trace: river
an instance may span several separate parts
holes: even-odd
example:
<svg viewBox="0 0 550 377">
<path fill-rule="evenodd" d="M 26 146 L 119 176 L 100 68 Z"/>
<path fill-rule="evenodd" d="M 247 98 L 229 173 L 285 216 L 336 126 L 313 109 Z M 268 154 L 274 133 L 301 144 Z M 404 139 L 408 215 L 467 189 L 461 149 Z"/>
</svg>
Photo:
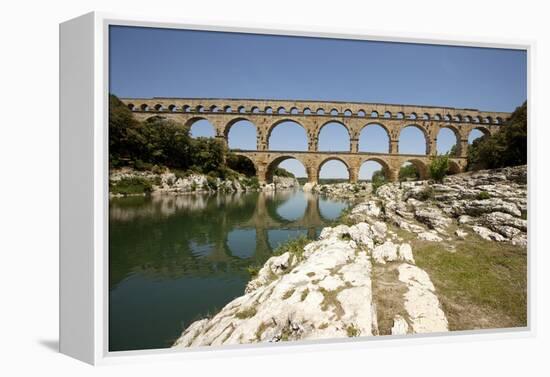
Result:
<svg viewBox="0 0 550 377">
<path fill-rule="evenodd" d="M 110 200 L 109 231 L 109 350 L 114 351 L 163 348 L 170 347 L 186 327 L 194 321 L 216 312 L 233 299 L 243 294 L 246 283 L 251 279 L 246 267 L 262 265 L 279 245 L 301 235 L 314 239 L 323 227 L 334 221 L 349 204 L 298 190 L 263 193 L 242 193 L 207 195 L 197 194 L 189 195 L 115 198 Z"/>
</svg>

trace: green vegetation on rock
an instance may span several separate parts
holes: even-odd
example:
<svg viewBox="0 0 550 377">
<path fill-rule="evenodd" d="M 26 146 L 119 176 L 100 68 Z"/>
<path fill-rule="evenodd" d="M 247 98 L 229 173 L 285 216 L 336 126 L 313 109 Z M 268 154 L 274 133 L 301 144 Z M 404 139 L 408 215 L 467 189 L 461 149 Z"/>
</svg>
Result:
<svg viewBox="0 0 550 377">
<path fill-rule="evenodd" d="M 429 167 L 430 177 L 436 181 L 441 182 L 446 175 L 449 168 L 449 154 L 444 154 L 442 155 L 436 155 L 431 162 Z"/>
<path fill-rule="evenodd" d="M 251 177 L 255 172 L 253 164 L 245 158 L 231 154 L 221 141 L 211 138 L 192 138 L 190 134 L 190 127 L 179 124 L 162 116 L 153 116 L 142 122 L 135 119 L 131 111 L 114 95 L 110 95 L 109 102 L 109 163 L 112 168 L 128 166 L 140 170 L 146 170 L 161 169 L 165 167 L 182 171 L 206 174 L 224 179 L 235 178 L 239 173 Z"/>
<path fill-rule="evenodd" d="M 510 118 L 502 125 L 502 129 L 493 135 L 486 135 L 473 141 L 472 145 L 468 147 L 468 170 L 490 169 L 511 166 L 523 165 L 527 163 L 527 101 L 522 106 L 518 107 L 512 114 Z"/>
</svg>

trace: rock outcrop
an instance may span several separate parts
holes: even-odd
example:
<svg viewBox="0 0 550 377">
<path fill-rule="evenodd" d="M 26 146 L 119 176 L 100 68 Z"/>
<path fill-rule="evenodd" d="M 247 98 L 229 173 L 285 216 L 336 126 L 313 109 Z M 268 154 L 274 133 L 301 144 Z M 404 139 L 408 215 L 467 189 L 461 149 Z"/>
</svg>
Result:
<svg viewBox="0 0 550 377">
<path fill-rule="evenodd" d="M 319 240 L 307 244 L 301 253 L 286 253 L 272 257 L 266 262 L 256 277 L 248 283 L 245 294 L 229 303 L 215 316 L 195 322 L 186 329 L 173 347 L 182 347 L 260 342 L 275 342 L 287 340 L 332 338 L 359 336 L 372 336 L 378 334 L 378 320 L 373 298 L 373 264 L 396 263 L 399 273 L 398 279 L 407 286 L 407 293 L 397 299 L 402 301 L 407 313 L 407 318 L 401 316 L 395 319 L 393 332 L 397 334 L 447 331 L 447 321 L 441 309 L 432 283 L 426 273 L 414 265 L 413 251 L 409 244 L 395 244 L 390 241 L 380 242 L 386 235 L 386 226 L 359 223 L 352 226 L 341 225 L 322 229 Z"/>
<path fill-rule="evenodd" d="M 382 220 L 414 234 L 421 240 L 440 242 L 450 236 L 455 236 L 459 239 L 464 239 L 470 234 L 476 234 L 484 239 L 499 242 L 507 242 L 525 247 L 527 243 L 527 222 L 526 218 L 527 204 L 527 166 L 519 166 L 500 169 L 466 173 L 449 176 L 441 183 L 423 181 L 413 182 L 391 183 L 381 186 L 376 193 L 378 197 L 355 207 L 350 216 L 351 220 L 371 223 Z"/>
<path fill-rule="evenodd" d="M 151 194 L 186 194 L 195 193 L 232 192 L 261 191 L 288 190 L 294 190 L 299 189 L 300 185 L 296 178 L 273 176 L 273 182 L 269 184 L 259 185 L 256 179 L 242 176 L 237 178 L 223 180 L 219 178 L 210 177 L 206 175 L 194 173 L 182 176 L 168 170 L 157 169 L 159 171 L 140 171 L 129 168 L 116 169 L 111 170 L 109 179 L 111 184 L 116 184 L 124 180 L 130 180 L 135 179 L 147 181 L 152 185 Z"/>
</svg>

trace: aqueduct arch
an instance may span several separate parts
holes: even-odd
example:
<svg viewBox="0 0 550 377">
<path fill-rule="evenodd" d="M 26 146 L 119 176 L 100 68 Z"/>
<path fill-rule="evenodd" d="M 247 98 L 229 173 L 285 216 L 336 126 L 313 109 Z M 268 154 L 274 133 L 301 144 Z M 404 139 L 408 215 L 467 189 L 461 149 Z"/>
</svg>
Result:
<svg viewBox="0 0 550 377">
<path fill-rule="evenodd" d="M 236 122 L 245 119 L 256 126 L 257 151 L 238 150 L 236 154 L 245 155 L 253 161 L 260 181 L 265 182 L 268 175 L 268 168 L 275 159 L 283 157 L 295 158 L 304 164 L 310 181 L 317 182 L 320 164 L 329 157 L 340 159 L 347 165 L 351 182 L 357 180 L 359 169 L 363 161 L 376 158 L 387 170 L 389 178 L 396 181 L 399 168 L 405 161 L 413 159 L 423 166 L 428 166 L 430 161 L 436 153 L 436 142 L 439 129 L 450 128 L 456 134 L 458 155 L 451 158 L 453 171 L 465 169 L 469 135 L 472 130 L 477 129 L 488 134 L 498 132 L 511 113 L 482 111 L 474 109 L 445 108 L 428 106 L 347 102 L 295 101 L 255 99 L 177 98 L 123 98 L 122 100 L 139 120 L 144 120 L 152 116 L 162 116 L 187 126 L 200 119 L 207 119 L 216 130 L 216 137 L 227 145 L 229 131 Z M 271 132 L 279 124 L 286 121 L 297 123 L 306 130 L 308 151 L 270 151 L 268 143 Z M 323 152 L 318 150 L 318 140 L 321 127 L 332 122 L 341 124 L 349 131 L 351 151 Z M 389 153 L 360 152 L 358 148 L 359 138 L 362 128 L 376 123 L 385 129 L 389 137 Z M 413 126 L 421 130 L 425 137 L 427 148 L 427 155 L 413 155 L 399 154 L 399 138 L 401 131 L 408 126 Z"/>
</svg>

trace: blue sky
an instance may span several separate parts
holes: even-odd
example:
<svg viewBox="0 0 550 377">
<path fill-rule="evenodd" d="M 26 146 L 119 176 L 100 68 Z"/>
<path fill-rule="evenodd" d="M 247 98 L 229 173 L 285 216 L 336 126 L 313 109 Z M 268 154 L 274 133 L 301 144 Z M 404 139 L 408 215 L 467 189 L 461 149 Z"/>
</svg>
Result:
<svg viewBox="0 0 550 377">
<path fill-rule="evenodd" d="M 121 97 L 211 97 L 288 99 L 393 103 L 459 107 L 493 111 L 512 111 L 526 100 L 526 51 L 329 39 L 128 27 L 111 27 L 110 44 L 110 92 Z M 304 150 L 305 132 L 299 125 L 289 123 L 282 124 L 275 129 L 270 140 L 270 149 Z M 349 144 L 347 133 L 342 127 L 328 126 L 323 129 L 319 143 L 320 149 L 339 150 Z M 230 146 L 254 150 L 256 141 L 253 125 L 244 122 L 231 129 Z M 360 150 L 376 151 L 387 147 L 387 136 L 375 127 L 368 127 L 361 133 Z M 400 138 L 400 151 L 410 153 L 424 153 L 424 142 L 419 130 L 406 128 Z M 320 177 L 343 177 L 348 174 L 340 164 L 333 162 L 323 166 Z M 449 132 L 438 135 L 438 150 L 442 152 L 451 148 L 455 137 Z M 280 165 L 302 176 L 304 168 L 294 160 L 287 160 Z M 192 134 L 196 136 L 207 136 L 212 132 L 207 124 L 193 125 Z M 376 167 L 362 167 L 360 177 L 367 178 Z"/>
</svg>

